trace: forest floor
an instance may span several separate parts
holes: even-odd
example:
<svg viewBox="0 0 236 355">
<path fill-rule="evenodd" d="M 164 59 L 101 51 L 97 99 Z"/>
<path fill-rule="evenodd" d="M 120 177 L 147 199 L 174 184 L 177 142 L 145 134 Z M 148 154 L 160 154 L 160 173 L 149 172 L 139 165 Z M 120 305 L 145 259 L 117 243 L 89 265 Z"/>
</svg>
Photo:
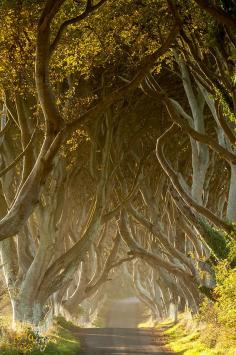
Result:
<svg viewBox="0 0 236 355">
<path fill-rule="evenodd" d="M 164 349 L 162 333 L 160 331 L 156 332 L 154 329 L 121 328 L 88 328 L 86 329 L 80 329 L 73 333 L 80 340 L 81 346 L 81 351 L 77 354 L 82 355 L 146 355 L 154 355 L 174 354 L 174 353 Z"/>
</svg>

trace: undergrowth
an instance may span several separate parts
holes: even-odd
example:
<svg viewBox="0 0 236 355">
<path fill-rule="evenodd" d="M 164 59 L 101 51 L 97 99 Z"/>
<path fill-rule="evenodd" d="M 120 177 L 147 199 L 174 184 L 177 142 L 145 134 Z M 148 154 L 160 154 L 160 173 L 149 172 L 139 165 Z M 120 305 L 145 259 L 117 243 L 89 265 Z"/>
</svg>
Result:
<svg viewBox="0 0 236 355">
<path fill-rule="evenodd" d="M 77 328 L 70 322 L 68 322 L 62 317 L 58 317 L 55 319 L 51 328 L 47 333 L 42 335 L 38 333 L 26 324 L 17 324 L 15 331 L 11 328 L 9 319 L 5 317 L 0 319 L 0 353 L 6 355 L 18 355 L 29 354 L 36 355 L 43 354 L 47 355 L 52 354 L 63 355 L 65 354 L 74 355 L 78 353 L 80 346 L 78 339 L 73 335 L 72 330 Z"/>
<path fill-rule="evenodd" d="M 214 301 L 205 298 L 202 303 L 200 309 L 199 314 L 192 319 L 187 318 L 186 315 L 182 314 L 179 321 L 176 325 L 172 325 L 170 320 L 157 326 L 160 327 L 168 326 L 168 330 L 164 331 L 169 341 L 168 345 L 172 350 L 180 353 L 186 355 L 236 355 L 236 269 L 231 267 L 230 261 L 224 260 L 217 265 L 215 269 L 216 273 L 216 278 L 217 284 L 214 290 Z"/>
</svg>

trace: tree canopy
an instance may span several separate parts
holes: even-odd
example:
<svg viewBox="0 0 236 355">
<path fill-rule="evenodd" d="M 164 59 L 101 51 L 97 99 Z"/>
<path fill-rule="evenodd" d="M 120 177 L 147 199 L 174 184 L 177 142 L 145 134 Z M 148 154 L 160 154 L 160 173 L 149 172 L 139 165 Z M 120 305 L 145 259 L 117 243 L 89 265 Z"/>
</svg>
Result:
<svg viewBox="0 0 236 355">
<path fill-rule="evenodd" d="M 236 138 L 235 131 L 236 93 L 235 52 L 236 14 L 234 1 L 130 0 L 81 0 L 7 1 L 0 1 L 0 94 L 1 116 L 0 146 L 1 210 L 0 230 L 1 254 L 5 281 L 12 304 L 14 321 L 26 321 L 38 325 L 50 313 L 76 317 L 80 306 L 89 304 L 90 316 L 100 307 L 99 300 L 105 297 L 106 284 L 120 275 L 131 284 L 135 293 L 150 309 L 153 317 L 162 318 L 167 315 L 170 304 L 182 310 L 187 307 L 197 314 L 203 295 L 215 301 L 214 289 L 216 285 L 215 269 L 223 260 L 233 271 L 235 266 L 236 176 Z M 222 286 L 217 285 L 217 291 L 222 297 Z"/>
</svg>

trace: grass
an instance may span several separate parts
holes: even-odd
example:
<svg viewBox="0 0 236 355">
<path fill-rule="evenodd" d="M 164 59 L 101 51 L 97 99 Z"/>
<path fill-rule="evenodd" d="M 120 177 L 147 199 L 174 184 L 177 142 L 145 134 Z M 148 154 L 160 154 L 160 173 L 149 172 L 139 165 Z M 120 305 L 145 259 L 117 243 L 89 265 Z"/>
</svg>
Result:
<svg viewBox="0 0 236 355">
<path fill-rule="evenodd" d="M 7 320 L 1 319 L 0 349 L 0 353 L 6 355 L 17 355 L 28 354 L 37 355 L 41 354 L 50 355 L 65 355 L 63 354 L 73 355 L 77 354 L 80 349 L 80 344 L 77 338 L 74 336 L 72 331 L 77 329 L 71 322 L 67 322 L 63 317 L 56 317 L 50 330 L 43 336 L 38 337 L 34 331 L 26 325 L 19 325 L 15 331 L 11 329 Z M 46 339 L 46 345 L 44 342 Z"/>
<path fill-rule="evenodd" d="M 152 328 L 156 325 L 155 324 L 151 319 L 150 317 L 148 320 L 147 318 L 147 320 L 143 322 L 138 324 L 138 328 Z"/>
<path fill-rule="evenodd" d="M 204 326 L 200 326 L 195 320 L 191 321 L 187 320 L 185 316 L 181 314 L 181 318 L 177 324 L 173 324 L 170 320 L 166 320 L 158 324 L 157 329 L 167 328 L 168 329 L 163 331 L 167 338 L 167 345 L 172 351 L 186 355 L 236 355 L 236 348 L 233 346 L 231 347 L 225 343 L 222 347 L 222 344 L 216 344 L 210 348 L 204 340 L 203 334 L 208 331 Z"/>
</svg>

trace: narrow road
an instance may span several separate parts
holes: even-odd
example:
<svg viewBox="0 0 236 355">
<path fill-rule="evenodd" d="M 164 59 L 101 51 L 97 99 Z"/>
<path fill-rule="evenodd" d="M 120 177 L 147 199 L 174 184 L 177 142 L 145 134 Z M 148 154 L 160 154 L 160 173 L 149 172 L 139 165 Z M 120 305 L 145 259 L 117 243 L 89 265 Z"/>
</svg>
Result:
<svg viewBox="0 0 236 355">
<path fill-rule="evenodd" d="M 124 328 L 89 328 L 85 329 L 81 329 L 74 334 L 80 339 L 81 343 L 82 351 L 77 354 L 80 355 L 152 355 L 157 355 L 174 354 L 164 349 L 163 350 L 161 337 L 154 336 L 154 332 L 150 329 Z"/>
</svg>

